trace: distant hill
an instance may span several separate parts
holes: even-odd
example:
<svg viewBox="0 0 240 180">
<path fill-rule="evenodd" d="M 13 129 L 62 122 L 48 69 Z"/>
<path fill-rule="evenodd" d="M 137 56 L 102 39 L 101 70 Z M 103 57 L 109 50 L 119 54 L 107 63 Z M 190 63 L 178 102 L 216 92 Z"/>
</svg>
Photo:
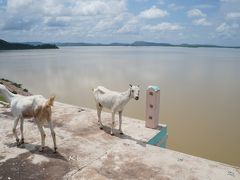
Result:
<svg viewBox="0 0 240 180">
<path fill-rule="evenodd" d="M 56 43 L 57 46 L 102 46 L 105 44 L 99 44 L 101 43 L 96 44 L 92 43 L 81 43 L 83 42 L 75 43 L 68 42 L 66 43 Z"/>
<path fill-rule="evenodd" d="M 132 43 L 104 43 L 83 43 L 85 42 L 73 43 L 69 42 L 65 43 L 56 43 L 57 46 L 159 46 L 176 47 L 181 47 L 196 48 L 200 47 L 217 48 L 240 48 L 240 46 L 225 46 L 211 45 L 193 44 L 182 44 L 176 45 L 168 43 L 158 43 L 154 42 L 140 41 L 136 41 Z"/>
<path fill-rule="evenodd" d="M 20 43 L 11 43 L 0 39 L 0 50 L 16 50 L 31 49 L 58 49 L 58 47 L 56 45 L 52 44 L 43 44 L 35 45 Z"/>
<path fill-rule="evenodd" d="M 173 47 L 180 47 L 197 48 L 201 47 L 214 48 L 240 48 L 240 46 L 220 46 L 216 45 L 200 44 L 179 44 L 179 45 L 167 43 L 148 42 L 146 41 L 136 41 L 132 43 L 120 43 L 116 42 L 112 43 L 90 43 L 80 42 L 74 43 L 70 42 L 50 44 L 45 44 L 41 42 L 33 42 L 15 43 L 11 43 L 0 39 L 0 50 L 8 50 L 27 49 L 55 49 L 59 48 L 56 46 L 154 46 Z"/>
<path fill-rule="evenodd" d="M 41 45 L 45 43 L 39 42 L 22 42 L 20 43 L 32 45 L 36 46 L 37 45 Z"/>
<path fill-rule="evenodd" d="M 150 42 L 140 41 L 136 41 L 131 44 L 129 45 L 134 46 L 174 46 L 174 45 L 167 43 L 160 43 Z"/>
</svg>

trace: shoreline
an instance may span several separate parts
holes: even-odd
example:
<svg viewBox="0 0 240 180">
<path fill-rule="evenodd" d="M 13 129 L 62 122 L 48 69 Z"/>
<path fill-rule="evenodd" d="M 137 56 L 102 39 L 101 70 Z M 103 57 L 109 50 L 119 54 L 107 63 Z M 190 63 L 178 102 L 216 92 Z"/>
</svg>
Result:
<svg viewBox="0 0 240 180">
<path fill-rule="evenodd" d="M 11 92 L 15 94 L 19 94 L 25 96 L 29 96 L 33 94 L 29 92 L 28 89 L 22 87 L 22 84 L 17 83 L 7 79 L 1 78 L 0 80 L 0 84 L 1 84 L 7 87 L 7 89 Z"/>
</svg>

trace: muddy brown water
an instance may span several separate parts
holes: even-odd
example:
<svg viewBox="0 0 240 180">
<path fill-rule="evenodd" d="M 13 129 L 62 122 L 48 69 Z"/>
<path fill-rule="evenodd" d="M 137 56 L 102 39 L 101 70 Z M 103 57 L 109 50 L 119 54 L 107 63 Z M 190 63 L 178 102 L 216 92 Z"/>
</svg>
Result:
<svg viewBox="0 0 240 180">
<path fill-rule="evenodd" d="M 91 88 L 102 85 L 114 90 L 125 91 L 128 87 L 129 83 L 141 85 L 141 93 L 139 101 L 132 100 L 125 109 L 124 115 L 144 120 L 145 106 L 145 90 L 148 85 L 159 85 L 161 88 L 160 122 L 168 124 L 168 131 L 169 135 L 167 147 L 171 149 L 198 156 L 234 165 L 240 166 L 240 142 L 239 144 L 240 135 L 240 49 L 210 48 L 185 48 L 163 47 L 61 47 L 60 49 L 54 50 L 34 50 L 12 51 L 0 51 L 0 77 L 9 79 L 16 82 L 24 84 L 25 87 L 35 94 L 42 94 L 45 96 L 56 95 L 58 101 L 92 108 L 96 108 L 94 102 L 91 92 Z"/>
</svg>

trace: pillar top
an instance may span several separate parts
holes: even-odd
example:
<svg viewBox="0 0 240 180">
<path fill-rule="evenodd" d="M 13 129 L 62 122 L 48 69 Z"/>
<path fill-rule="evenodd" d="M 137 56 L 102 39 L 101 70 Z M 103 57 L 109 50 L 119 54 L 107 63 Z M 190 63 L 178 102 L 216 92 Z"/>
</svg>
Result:
<svg viewBox="0 0 240 180">
<path fill-rule="evenodd" d="M 158 91 L 160 91 L 160 87 L 159 86 L 152 85 L 148 86 L 147 90 L 148 89 L 149 91 L 151 89 L 157 92 Z"/>
</svg>

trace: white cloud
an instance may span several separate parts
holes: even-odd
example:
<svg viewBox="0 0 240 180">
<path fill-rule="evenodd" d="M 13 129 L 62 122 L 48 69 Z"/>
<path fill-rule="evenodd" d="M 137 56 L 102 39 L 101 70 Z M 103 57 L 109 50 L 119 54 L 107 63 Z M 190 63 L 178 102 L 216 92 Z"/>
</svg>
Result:
<svg viewBox="0 0 240 180">
<path fill-rule="evenodd" d="M 29 30 L 33 29 L 36 30 L 45 30 L 49 27 L 65 27 L 69 29 L 69 31 L 74 29 L 83 30 L 88 30 L 93 27 L 97 24 L 99 29 L 104 29 L 103 26 L 107 26 L 107 23 L 101 22 L 107 19 L 108 22 L 111 17 L 113 19 L 121 14 L 125 13 L 127 6 L 127 0 L 93 0 L 89 1 L 85 0 L 78 1 L 70 0 L 44 0 L 40 1 L 28 0 L 9 0 L 4 10 L 0 11 L 1 21 L 0 25 L 0 29 L 9 31 L 14 30 L 28 29 Z"/>
<path fill-rule="evenodd" d="M 124 14 L 121 14 L 115 17 L 107 17 L 99 20 L 96 25 L 95 25 L 93 29 L 92 27 L 91 33 L 97 32 L 101 32 L 100 33 L 104 31 L 106 33 L 111 32 L 117 29 L 118 28 L 120 23 L 126 19 L 126 18 Z"/>
<path fill-rule="evenodd" d="M 178 5 L 174 3 L 172 3 L 167 6 L 172 10 L 176 11 L 184 9 L 184 6 Z"/>
<path fill-rule="evenodd" d="M 0 30 L 1 38 L 12 41 L 19 41 L 36 40 L 48 42 L 61 41 L 71 41 L 75 42 L 80 41 L 90 42 L 119 41 L 130 41 L 138 39 L 144 39 L 149 40 L 158 37 L 179 41 L 179 32 L 183 33 L 184 37 L 192 41 L 189 34 L 193 34 L 199 37 L 200 40 L 209 40 L 204 36 L 211 31 L 216 22 L 222 22 L 227 21 L 224 23 L 220 23 L 214 32 L 210 32 L 217 36 L 224 36 L 228 37 L 231 35 L 234 42 L 239 44 L 240 24 L 240 0 L 222 0 L 218 3 L 209 2 L 196 4 L 192 3 L 191 8 L 187 10 L 187 3 L 170 2 L 166 0 L 157 0 L 154 2 L 156 6 L 152 6 L 153 2 L 149 0 L 137 0 L 133 1 L 138 5 L 138 9 L 130 8 L 134 3 L 128 0 L 43 0 L 39 1 L 31 0 L 9 0 L 4 5 L 0 7 Z M 197 25 L 187 29 L 184 33 L 182 31 L 184 24 L 188 24 L 188 20 L 181 16 L 181 13 L 176 12 L 170 15 L 171 12 L 181 10 L 186 9 L 186 16 L 190 17 L 190 23 Z M 212 28 L 205 28 L 203 32 L 198 26 L 208 26 L 212 24 Z M 167 22 L 159 21 L 165 17 Z M 139 13 L 139 9 L 144 10 Z M 211 9 L 212 13 L 208 13 Z M 177 19 L 179 22 L 174 21 Z"/>
<path fill-rule="evenodd" d="M 219 0 L 222 2 L 228 3 L 237 2 L 239 0 Z"/>
<path fill-rule="evenodd" d="M 164 10 L 162 10 L 158 8 L 155 6 L 154 6 L 149 9 L 142 11 L 139 15 L 139 17 L 149 19 L 159 18 L 164 17 L 168 15 L 168 12 Z"/>
<path fill-rule="evenodd" d="M 75 1 L 74 5 L 72 9 L 72 10 L 74 14 L 88 16 L 106 14 L 117 14 L 125 10 L 125 1 L 121 0 L 120 1 L 116 1 L 110 0 L 111 1 L 101 0 L 97 0 L 89 1 L 83 0 L 85 1 Z"/>
<path fill-rule="evenodd" d="M 139 29 L 140 23 L 138 18 L 134 17 L 130 17 L 129 19 L 122 27 L 117 30 L 118 33 L 137 33 L 137 32 Z"/>
<path fill-rule="evenodd" d="M 44 22 L 47 26 L 58 27 L 63 26 L 61 27 L 69 25 L 69 23 L 71 20 L 71 18 L 67 16 L 61 16 L 57 17 L 46 17 L 44 21 Z"/>
<path fill-rule="evenodd" d="M 232 29 L 236 29 L 239 28 L 239 24 L 235 23 L 230 25 L 224 22 L 225 23 L 223 23 L 219 26 L 217 27 L 216 31 L 220 33 L 226 32 L 232 30 Z"/>
<path fill-rule="evenodd" d="M 202 11 L 198 9 L 192 9 L 188 11 L 187 14 L 188 17 L 204 17 L 207 15 L 203 13 L 202 12 Z"/>
<path fill-rule="evenodd" d="M 104 20 L 100 20 L 93 29 L 95 31 L 102 31 L 110 29 L 114 26 L 115 22 L 114 20 L 108 19 L 102 19 Z"/>
<path fill-rule="evenodd" d="M 90 0 L 92 1 L 84 0 L 79 1 L 71 0 L 43 0 L 39 1 L 29 0 L 9 0 L 7 4 L 2 8 L 0 8 L 0 15 L 1 19 L 0 24 L 0 34 L 3 34 L 2 38 L 12 41 L 26 41 L 37 40 L 45 42 L 58 41 L 74 41 L 72 42 L 81 41 L 99 41 L 102 39 L 111 39 L 114 34 L 116 35 L 119 28 L 128 20 L 126 15 L 127 9 L 127 0 Z"/>
<path fill-rule="evenodd" d="M 226 17 L 228 19 L 240 19 L 240 12 L 231 12 L 227 14 Z"/>
<path fill-rule="evenodd" d="M 183 29 L 183 27 L 177 24 L 170 23 L 166 22 L 161 23 L 156 25 L 146 25 L 143 27 L 142 28 L 143 30 L 156 31 L 173 31 Z"/>
<path fill-rule="evenodd" d="M 203 9 L 211 9 L 215 7 L 214 5 L 208 4 L 201 4 L 193 6 L 196 8 Z"/>
<path fill-rule="evenodd" d="M 165 4 L 165 0 L 158 0 L 158 4 L 162 4 L 161 5 Z"/>
<path fill-rule="evenodd" d="M 239 34 L 240 32 L 240 25 L 236 23 L 228 24 L 225 22 L 223 23 L 216 28 L 216 31 L 219 35 L 227 37 L 231 37 L 232 35 Z"/>
<path fill-rule="evenodd" d="M 205 26 L 209 26 L 212 24 L 205 19 L 206 18 L 199 18 L 201 19 L 197 19 L 193 21 L 193 24 L 198 25 Z"/>
<path fill-rule="evenodd" d="M 224 32 L 225 31 L 229 30 L 230 27 L 225 23 L 222 23 L 221 25 L 217 27 L 216 31 L 220 33 Z"/>
</svg>

